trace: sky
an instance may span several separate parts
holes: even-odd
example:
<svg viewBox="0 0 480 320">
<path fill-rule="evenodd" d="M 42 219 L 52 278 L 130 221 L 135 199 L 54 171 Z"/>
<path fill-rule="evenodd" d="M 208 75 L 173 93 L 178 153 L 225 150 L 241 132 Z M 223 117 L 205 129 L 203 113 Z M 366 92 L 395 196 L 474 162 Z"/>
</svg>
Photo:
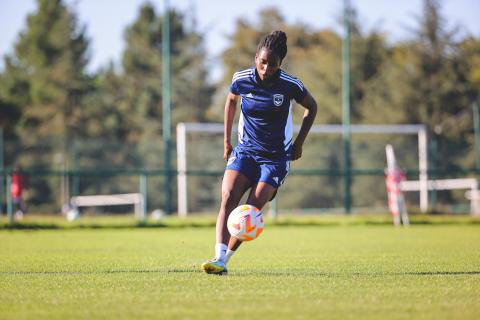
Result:
<svg viewBox="0 0 480 320">
<path fill-rule="evenodd" d="M 338 22 L 343 6 L 343 0 L 242 0 L 238 1 L 218 0 L 169 0 L 170 5 L 185 13 L 194 14 L 200 32 L 205 33 L 209 64 L 214 65 L 220 54 L 228 46 L 228 35 L 233 33 L 236 20 L 242 17 L 254 22 L 260 10 L 273 5 L 279 9 L 288 23 L 300 22 L 318 30 L 328 28 L 341 32 L 341 27 Z M 125 45 L 123 35 L 125 28 L 137 18 L 139 7 L 147 0 L 64 0 L 74 10 L 81 24 L 87 26 L 87 34 L 90 39 L 90 62 L 87 69 L 92 72 L 112 61 L 118 64 Z M 392 41 L 407 39 L 411 33 L 410 29 L 415 27 L 416 23 L 415 17 L 420 15 L 422 10 L 422 0 L 389 1 L 385 0 L 351 0 L 352 5 L 357 9 L 363 28 L 367 31 L 373 28 L 378 28 L 387 33 Z M 36 0 L 0 0 L 0 70 L 3 70 L 3 55 L 12 52 L 20 31 L 25 29 L 27 15 L 36 10 Z M 480 0 L 442 0 L 442 12 L 447 19 L 447 26 L 459 26 L 463 33 L 470 33 L 480 38 Z M 164 0 L 150 0 L 159 15 L 164 9 Z"/>
</svg>

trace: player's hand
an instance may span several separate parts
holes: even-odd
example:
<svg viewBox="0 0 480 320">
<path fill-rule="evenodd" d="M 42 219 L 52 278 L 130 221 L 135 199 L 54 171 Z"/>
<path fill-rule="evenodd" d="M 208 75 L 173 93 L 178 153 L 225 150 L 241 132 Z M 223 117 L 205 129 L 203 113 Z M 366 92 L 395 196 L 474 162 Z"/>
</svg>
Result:
<svg viewBox="0 0 480 320">
<path fill-rule="evenodd" d="M 233 148 L 230 142 L 224 142 L 224 153 L 223 157 L 225 161 L 227 161 L 230 155 L 233 150 Z"/>
<path fill-rule="evenodd" d="M 302 151 L 303 147 L 301 144 L 298 144 L 294 143 L 292 147 L 292 161 L 298 160 L 302 155 Z"/>
</svg>

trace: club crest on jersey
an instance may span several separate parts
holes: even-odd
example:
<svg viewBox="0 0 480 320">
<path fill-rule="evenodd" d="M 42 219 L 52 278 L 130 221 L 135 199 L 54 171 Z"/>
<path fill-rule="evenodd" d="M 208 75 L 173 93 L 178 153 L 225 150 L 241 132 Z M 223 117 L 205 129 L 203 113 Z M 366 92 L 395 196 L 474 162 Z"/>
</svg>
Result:
<svg viewBox="0 0 480 320">
<path fill-rule="evenodd" d="M 284 97 L 283 94 L 275 94 L 274 93 L 273 98 L 274 105 L 278 107 L 279 106 L 283 104 Z"/>
</svg>

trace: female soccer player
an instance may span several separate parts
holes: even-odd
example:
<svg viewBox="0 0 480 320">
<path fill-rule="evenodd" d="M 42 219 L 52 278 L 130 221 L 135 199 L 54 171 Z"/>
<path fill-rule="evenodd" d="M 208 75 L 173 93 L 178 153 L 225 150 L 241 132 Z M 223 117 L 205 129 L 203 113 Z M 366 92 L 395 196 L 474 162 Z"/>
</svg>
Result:
<svg viewBox="0 0 480 320">
<path fill-rule="evenodd" d="M 216 225 L 215 258 L 202 264 L 202 269 L 209 274 L 227 274 L 227 262 L 242 242 L 231 236 L 227 228 L 227 220 L 231 211 L 237 207 L 244 193 L 250 189 L 246 203 L 254 206 L 261 210 L 268 201 L 272 200 L 288 173 L 291 160 L 296 160 L 301 157 L 303 144 L 316 116 L 317 104 L 300 80 L 286 73 L 280 68 L 287 52 L 287 37 L 283 31 L 274 31 L 262 38 L 257 47 L 255 58 L 255 67 L 238 72 L 234 74 L 225 106 L 224 121 L 224 159 L 228 160 L 222 183 L 222 198 Z M 291 100 L 294 99 L 306 109 L 299 133 L 292 144 Z M 234 149 L 231 144 L 231 130 L 239 97 L 241 97 L 241 112 L 238 127 L 238 143 Z"/>
</svg>

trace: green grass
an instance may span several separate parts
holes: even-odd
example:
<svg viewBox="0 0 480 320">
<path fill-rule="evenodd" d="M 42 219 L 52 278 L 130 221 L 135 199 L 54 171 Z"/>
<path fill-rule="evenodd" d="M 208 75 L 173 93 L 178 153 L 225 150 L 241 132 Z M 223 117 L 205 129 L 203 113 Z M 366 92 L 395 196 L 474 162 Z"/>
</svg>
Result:
<svg viewBox="0 0 480 320">
<path fill-rule="evenodd" d="M 232 259 L 228 276 L 207 275 L 198 270 L 202 261 L 213 256 L 214 228 L 208 225 L 199 228 L 186 225 L 181 228 L 126 228 L 106 229 L 64 228 L 56 230 L 0 230 L 0 319 L 70 319 L 74 318 L 127 319 L 416 319 L 477 319 L 480 312 L 480 224 L 448 224 L 414 225 L 409 228 L 395 228 L 389 225 L 360 225 L 356 224 L 272 226 L 268 225 L 259 240 L 244 244 Z"/>
<path fill-rule="evenodd" d="M 211 227 L 215 226 L 216 219 L 215 215 L 197 214 L 190 215 L 187 219 L 180 218 L 176 215 L 167 217 L 159 221 L 154 221 L 150 219 L 145 222 L 141 222 L 134 217 L 133 214 L 127 215 L 102 214 L 96 215 L 84 215 L 78 220 L 71 222 L 66 220 L 64 216 L 58 215 L 38 215 L 27 214 L 22 221 L 16 221 L 11 225 L 6 215 L 0 216 L 0 230 L 5 229 L 11 230 L 30 229 L 34 230 L 43 229 L 125 229 L 141 227 L 146 228 L 161 228 L 166 227 L 173 228 L 196 227 Z M 392 219 L 390 214 L 353 214 L 349 215 L 341 214 L 282 214 L 274 220 L 267 216 L 267 223 L 270 225 L 281 226 L 331 226 L 364 225 L 392 225 Z M 480 225 L 480 216 L 462 215 L 440 215 L 410 214 L 410 220 L 411 224 L 418 225 L 476 224 Z"/>
</svg>

